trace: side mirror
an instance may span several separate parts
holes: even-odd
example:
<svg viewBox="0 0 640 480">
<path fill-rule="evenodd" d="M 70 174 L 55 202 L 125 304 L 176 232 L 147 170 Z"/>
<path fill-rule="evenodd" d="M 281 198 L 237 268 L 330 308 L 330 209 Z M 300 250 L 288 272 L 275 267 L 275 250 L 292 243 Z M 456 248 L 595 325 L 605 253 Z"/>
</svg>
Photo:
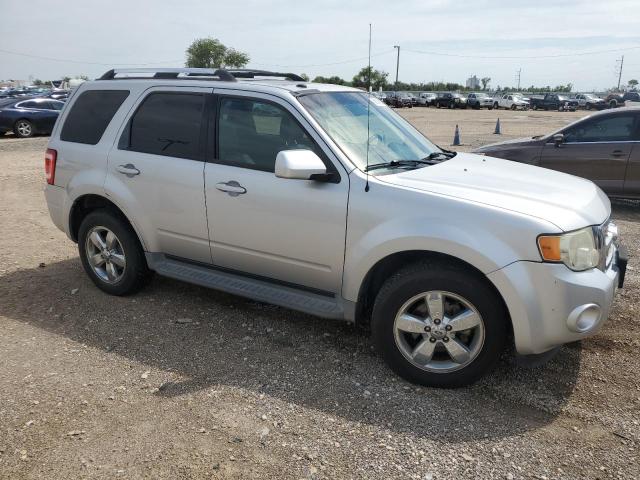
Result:
<svg viewBox="0 0 640 480">
<path fill-rule="evenodd" d="M 327 172 L 324 162 L 320 159 L 316 153 L 310 150 L 298 149 L 293 150 L 287 150 L 281 151 L 277 154 L 275 166 L 275 175 L 280 178 L 307 180 L 326 180 Z"/>
<path fill-rule="evenodd" d="M 556 147 L 560 147 L 561 144 L 564 143 L 564 136 L 562 133 L 558 133 L 553 136 L 553 140 Z"/>
</svg>

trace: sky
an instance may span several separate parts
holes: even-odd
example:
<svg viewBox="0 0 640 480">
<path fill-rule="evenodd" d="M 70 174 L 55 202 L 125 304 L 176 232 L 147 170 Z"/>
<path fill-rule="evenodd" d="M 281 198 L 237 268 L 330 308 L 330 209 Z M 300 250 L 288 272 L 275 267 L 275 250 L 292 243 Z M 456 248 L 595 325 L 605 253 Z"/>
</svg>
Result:
<svg viewBox="0 0 640 480">
<path fill-rule="evenodd" d="M 116 66 L 177 67 L 184 65 L 186 47 L 196 38 L 213 36 L 226 45 L 248 53 L 251 59 L 248 67 L 329 76 L 334 74 L 350 80 L 367 63 L 369 24 L 372 24 L 372 67 L 389 73 L 389 78 L 394 80 L 396 68 L 396 44 L 400 46 L 399 80 L 407 82 L 446 81 L 464 83 L 469 76 L 491 77 L 490 87 L 517 85 L 516 72 L 521 69 L 521 85 L 551 86 L 572 83 L 575 91 L 600 91 L 617 85 L 619 60 L 624 55 L 622 85 L 631 79 L 640 79 L 640 9 L 637 0 L 566 0 L 562 2 L 546 0 L 475 1 L 447 0 L 399 0 L 394 2 L 375 0 L 334 0 L 309 2 L 288 0 L 251 1 L 164 0 L 52 1 L 30 0 L 27 6 L 14 0 L 0 0 L 0 79 L 57 79 L 64 76 L 85 75 L 93 78 Z"/>
</svg>

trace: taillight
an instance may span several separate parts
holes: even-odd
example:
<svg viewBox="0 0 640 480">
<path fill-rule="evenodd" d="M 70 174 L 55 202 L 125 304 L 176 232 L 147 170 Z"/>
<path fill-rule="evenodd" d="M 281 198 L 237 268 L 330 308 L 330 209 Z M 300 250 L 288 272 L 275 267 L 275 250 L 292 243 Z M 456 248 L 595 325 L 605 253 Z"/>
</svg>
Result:
<svg viewBox="0 0 640 480">
<path fill-rule="evenodd" d="M 45 168 L 46 180 L 48 184 L 53 185 L 55 178 L 55 174 L 57 155 L 57 151 L 53 149 L 47 149 L 45 155 Z"/>
</svg>

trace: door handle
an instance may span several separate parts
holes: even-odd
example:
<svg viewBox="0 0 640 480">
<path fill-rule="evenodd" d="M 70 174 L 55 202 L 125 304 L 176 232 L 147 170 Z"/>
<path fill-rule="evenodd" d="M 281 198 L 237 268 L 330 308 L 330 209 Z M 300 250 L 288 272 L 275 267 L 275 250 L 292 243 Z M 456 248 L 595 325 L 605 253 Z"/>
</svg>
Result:
<svg viewBox="0 0 640 480">
<path fill-rule="evenodd" d="M 132 177 L 141 173 L 139 169 L 138 169 L 132 164 L 131 163 L 124 165 L 120 165 L 116 167 L 116 170 L 120 173 L 124 174 L 128 177 Z"/>
<path fill-rule="evenodd" d="M 625 155 L 623 151 L 619 150 L 614 150 L 611 154 L 611 156 L 616 157 L 621 157 Z"/>
<path fill-rule="evenodd" d="M 234 197 L 243 194 L 244 194 L 248 191 L 235 180 L 230 181 L 217 183 L 215 187 L 220 191 L 225 192 Z"/>
</svg>

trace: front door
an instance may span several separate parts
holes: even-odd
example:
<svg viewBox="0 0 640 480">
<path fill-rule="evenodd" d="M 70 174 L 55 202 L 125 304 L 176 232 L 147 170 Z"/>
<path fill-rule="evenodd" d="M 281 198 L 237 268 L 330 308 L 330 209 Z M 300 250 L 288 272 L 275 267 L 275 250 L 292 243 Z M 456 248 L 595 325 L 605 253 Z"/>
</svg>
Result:
<svg viewBox="0 0 640 480">
<path fill-rule="evenodd" d="M 239 272 L 331 293 L 340 291 L 343 267 L 349 180 L 344 170 L 326 147 L 320 148 L 321 141 L 302 116 L 286 102 L 270 95 L 217 90 L 217 144 L 212 155 L 213 161 L 207 163 L 205 169 L 206 197 L 213 261 L 215 265 Z M 337 183 L 277 178 L 273 172 L 278 151 L 301 148 L 314 150 L 325 162 L 328 168 L 339 173 Z"/>
<path fill-rule="evenodd" d="M 634 114 L 614 114 L 608 115 L 600 115 L 585 120 L 564 130 L 564 142 L 556 146 L 552 139 L 544 147 L 541 154 L 540 166 L 586 178 L 593 181 L 608 194 L 613 195 L 622 194 L 624 189 L 624 182 L 629 156 L 634 142 L 637 137 L 637 120 Z"/>
<path fill-rule="evenodd" d="M 206 109 L 207 94 L 211 94 L 212 88 L 157 87 L 146 91 L 133 108 L 133 114 L 121 128 L 118 144 L 113 147 L 108 160 L 108 173 L 105 185 L 106 194 L 120 200 L 121 205 L 126 207 L 126 212 L 142 233 L 146 249 L 151 252 L 157 252 L 206 263 L 211 263 L 204 193 L 204 165 Z"/>
</svg>

